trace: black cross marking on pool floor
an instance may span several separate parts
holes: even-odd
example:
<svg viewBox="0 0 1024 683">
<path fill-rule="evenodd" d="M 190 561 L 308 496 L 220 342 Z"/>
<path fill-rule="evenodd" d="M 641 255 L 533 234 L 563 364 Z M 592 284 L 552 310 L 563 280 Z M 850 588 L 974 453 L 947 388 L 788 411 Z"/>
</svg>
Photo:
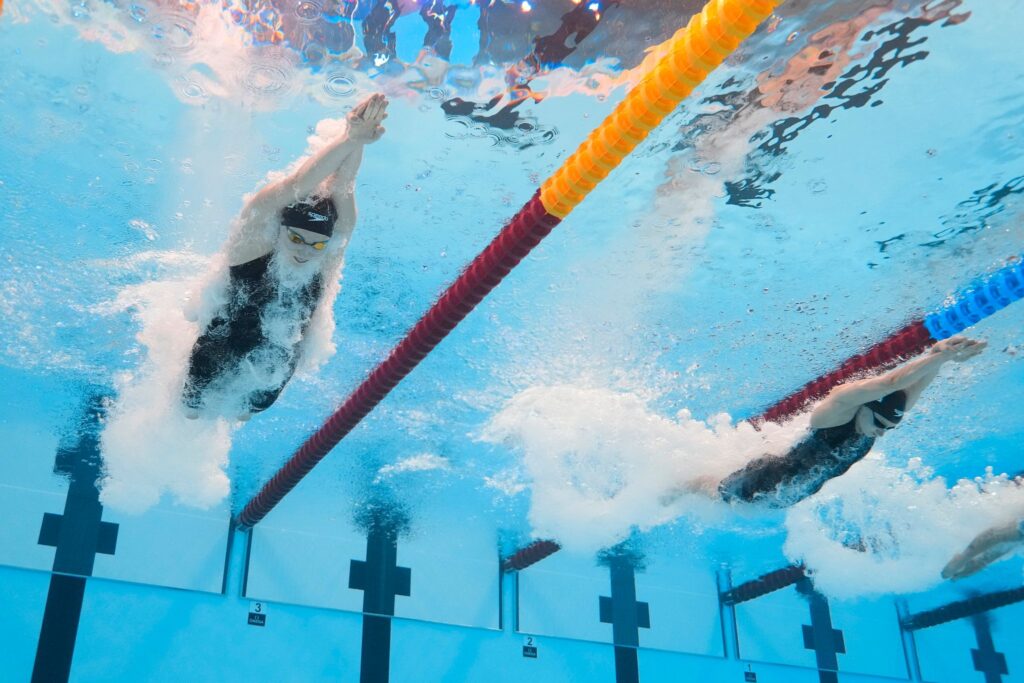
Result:
<svg viewBox="0 0 1024 683">
<path fill-rule="evenodd" d="M 805 578 L 796 583 L 796 587 L 798 592 L 807 598 L 810 608 L 811 625 L 802 625 L 805 649 L 815 650 L 817 667 L 819 671 L 819 682 L 824 683 L 838 683 L 838 661 L 837 654 L 845 654 L 846 650 L 842 630 L 833 628 L 827 598 L 815 590 L 810 580 Z"/>
<path fill-rule="evenodd" d="M 637 601 L 635 579 L 636 559 L 628 552 L 612 551 L 605 556 L 610 571 L 611 597 L 600 596 L 599 601 L 600 622 L 612 624 L 617 683 L 639 683 L 637 649 L 639 645 L 639 628 L 650 628 L 649 603 Z"/>
<path fill-rule="evenodd" d="M 92 575 L 96 553 L 114 555 L 119 525 L 102 521 L 103 510 L 96 485 L 101 469 L 98 435 L 103 406 L 102 397 L 94 397 L 89 400 L 78 425 L 78 440 L 72 445 L 59 447 L 56 457 L 54 471 L 69 477 L 69 486 L 63 514 L 44 513 L 38 543 L 56 548 L 51 578 L 32 676 L 32 683 L 58 683 L 69 679 L 87 577 Z"/>
<path fill-rule="evenodd" d="M 350 569 L 349 588 L 363 591 L 363 625 L 360 676 L 360 683 L 388 683 L 391 641 L 391 618 L 394 614 L 396 595 L 409 596 L 411 592 L 411 569 L 397 566 L 397 540 L 400 524 L 392 518 L 382 519 L 378 517 L 371 522 L 367 536 L 366 560 L 351 560 Z"/>
<path fill-rule="evenodd" d="M 998 652 L 995 648 L 991 630 L 990 620 L 986 614 L 973 616 L 972 621 L 977 641 L 978 647 L 971 650 L 974 669 L 984 674 L 985 683 L 1001 683 L 1003 675 L 1009 674 L 1005 654 Z"/>
</svg>

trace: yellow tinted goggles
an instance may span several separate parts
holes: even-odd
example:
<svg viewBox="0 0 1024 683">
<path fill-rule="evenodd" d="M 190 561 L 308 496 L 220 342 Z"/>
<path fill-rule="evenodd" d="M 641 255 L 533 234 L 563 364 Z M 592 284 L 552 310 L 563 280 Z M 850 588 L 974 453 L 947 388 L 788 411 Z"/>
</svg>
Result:
<svg viewBox="0 0 1024 683">
<path fill-rule="evenodd" d="M 307 242 L 303 237 L 292 230 L 288 228 L 288 237 L 291 242 L 295 244 L 303 244 L 312 248 L 318 251 L 321 251 L 326 248 L 327 240 L 312 242 Z"/>
</svg>

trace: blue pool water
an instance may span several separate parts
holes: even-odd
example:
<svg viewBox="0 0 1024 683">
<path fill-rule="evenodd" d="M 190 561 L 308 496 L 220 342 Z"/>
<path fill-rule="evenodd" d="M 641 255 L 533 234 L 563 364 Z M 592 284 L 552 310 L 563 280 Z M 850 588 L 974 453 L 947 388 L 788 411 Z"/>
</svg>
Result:
<svg viewBox="0 0 1024 683">
<path fill-rule="evenodd" d="M 737 462 L 793 443 L 808 418 L 756 432 L 744 421 L 1024 253 L 1024 78 L 1017 45 L 1024 18 L 1012 0 L 788 1 L 688 99 L 252 532 L 232 531 L 229 522 L 645 72 L 644 56 L 700 10 L 700 2 L 503 2 L 235 3 L 6 0 L 0 18 L 0 598 L 0 681 L 202 681 L 679 681 L 921 680 L 939 682 L 1024 680 L 1019 603 L 909 634 L 898 618 L 973 596 L 1021 588 L 1023 564 L 1016 553 L 962 582 L 942 581 L 943 564 L 988 526 L 1024 516 L 1024 493 L 1010 478 L 1023 470 L 1024 341 L 1016 303 L 966 331 L 990 345 L 979 358 L 946 367 L 905 422 L 850 472 L 788 511 L 734 508 L 698 495 L 672 498 L 676 480 L 727 473 Z M 356 186 L 359 213 L 334 311 L 336 351 L 319 370 L 298 374 L 275 405 L 246 424 L 180 418 L 171 387 L 197 331 L 181 313 L 215 260 L 245 194 L 303 154 L 319 120 L 339 117 L 376 91 L 391 100 L 384 138 L 367 148 Z M 731 608 L 720 597 L 729 587 L 801 563 L 811 578 Z M 564 549 L 523 572 L 501 574 L 498 560 L 535 539 L 556 539 Z M 97 425 L 92 400 L 113 416 Z"/>
</svg>

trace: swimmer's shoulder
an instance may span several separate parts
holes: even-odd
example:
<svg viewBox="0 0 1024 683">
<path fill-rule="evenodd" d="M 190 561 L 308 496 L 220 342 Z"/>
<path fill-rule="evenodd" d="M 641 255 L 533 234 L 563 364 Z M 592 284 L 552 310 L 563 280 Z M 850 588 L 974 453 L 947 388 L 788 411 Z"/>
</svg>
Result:
<svg viewBox="0 0 1024 683">
<path fill-rule="evenodd" d="M 233 245 L 228 248 L 228 267 L 233 271 L 238 268 L 247 266 L 249 264 L 264 259 L 270 255 L 273 250 L 272 246 L 260 245 L 250 243 L 248 244 Z"/>
</svg>

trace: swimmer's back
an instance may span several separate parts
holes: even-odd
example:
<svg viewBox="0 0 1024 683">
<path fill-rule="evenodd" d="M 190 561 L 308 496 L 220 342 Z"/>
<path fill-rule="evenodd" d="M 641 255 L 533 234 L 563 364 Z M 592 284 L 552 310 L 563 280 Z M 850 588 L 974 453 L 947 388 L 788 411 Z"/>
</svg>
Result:
<svg viewBox="0 0 1024 683">
<path fill-rule="evenodd" d="M 776 456 L 767 455 L 752 461 L 743 468 L 724 479 L 719 486 L 719 492 L 726 501 L 762 502 L 772 507 L 783 507 L 794 504 L 818 492 L 828 480 L 843 474 L 870 451 L 876 438 L 861 434 L 856 430 L 855 419 L 842 425 L 812 430 L 805 438 L 784 455 Z"/>
</svg>

